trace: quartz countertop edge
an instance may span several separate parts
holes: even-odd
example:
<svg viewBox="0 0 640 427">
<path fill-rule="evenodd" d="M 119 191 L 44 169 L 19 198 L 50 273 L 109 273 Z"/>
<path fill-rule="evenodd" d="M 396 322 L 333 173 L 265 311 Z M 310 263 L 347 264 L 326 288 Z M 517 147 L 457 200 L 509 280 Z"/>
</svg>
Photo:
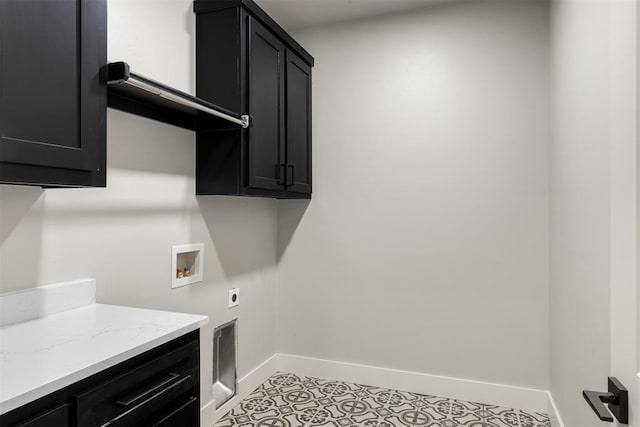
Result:
<svg viewBox="0 0 640 427">
<path fill-rule="evenodd" d="M 93 304 L 52 315 L 0 328 L 0 414 L 3 414 L 145 352 L 208 324 L 207 316 L 101 304 Z"/>
</svg>

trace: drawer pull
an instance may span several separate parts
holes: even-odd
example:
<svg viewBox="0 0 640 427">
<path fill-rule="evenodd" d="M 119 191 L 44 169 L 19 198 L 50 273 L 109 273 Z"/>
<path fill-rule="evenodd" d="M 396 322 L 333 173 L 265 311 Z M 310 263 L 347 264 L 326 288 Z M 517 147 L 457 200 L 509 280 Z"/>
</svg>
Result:
<svg viewBox="0 0 640 427">
<path fill-rule="evenodd" d="M 187 381 L 191 378 L 191 375 L 187 375 L 182 377 L 179 374 L 171 373 L 168 378 L 131 398 L 126 400 L 120 400 L 116 402 L 117 405 L 123 407 L 126 411 L 106 423 L 102 424 L 102 427 L 109 426 L 118 422 L 129 415 L 133 412 L 149 403 L 160 396 Z"/>
<path fill-rule="evenodd" d="M 176 380 L 181 376 L 175 373 L 170 373 L 168 378 L 155 385 L 144 391 L 126 400 L 117 400 L 116 404 L 126 409 L 134 405 L 139 401 L 143 399 L 150 394 L 166 386 L 169 388 L 173 387 L 168 385 L 177 381 Z"/>
</svg>

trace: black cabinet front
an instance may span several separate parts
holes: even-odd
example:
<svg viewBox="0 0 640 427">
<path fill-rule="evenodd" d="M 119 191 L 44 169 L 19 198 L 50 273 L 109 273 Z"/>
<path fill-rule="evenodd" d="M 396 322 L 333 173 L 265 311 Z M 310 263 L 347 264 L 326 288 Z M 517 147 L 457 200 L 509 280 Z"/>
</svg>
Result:
<svg viewBox="0 0 640 427">
<path fill-rule="evenodd" d="M 283 190 L 285 185 L 285 111 L 284 107 L 285 83 L 285 46 L 270 32 L 254 19 L 249 20 L 249 111 L 254 120 L 249 132 L 249 186 L 256 189 Z"/>
<path fill-rule="evenodd" d="M 201 195 L 242 195 L 281 198 L 311 198 L 311 69 L 314 59 L 251 0 L 196 0 L 194 6 L 196 13 L 196 62 L 197 96 L 228 108 L 239 110 L 251 116 L 251 127 L 245 130 L 198 132 L 196 138 L 196 194 Z"/>
<path fill-rule="evenodd" d="M 287 191 L 305 194 L 311 194 L 311 178 L 312 174 L 311 167 L 311 133 L 312 129 L 311 122 L 311 67 L 291 51 L 287 49 L 286 62 L 286 102 L 287 116 L 286 139 L 287 143 L 286 160 L 287 175 L 285 180 Z"/>
<path fill-rule="evenodd" d="M 71 425 L 70 416 L 70 406 L 67 402 L 36 414 L 26 420 L 19 422 L 15 427 L 67 427 Z"/>
<path fill-rule="evenodd" d="M 0 5 L 0 118 L 0 183 L 13 183 L 52 186 L 104 186 L 106 182 L 105 165 L 106 112 L 106 87 L 100 70 L 106 61 L 106 0 L 69 0 L 61 1 L 39 0 L 1 0 Z"/>
<path fill-rule="evenodd" d="M 199 384 L 198 347 L 196 340 L 125 371 L 76 394 L 74 398 L 78 409 L 78 425 L 83 426 L 149 425 L 162 409 L 177 401 L 181 401 Z"/>
</svg>

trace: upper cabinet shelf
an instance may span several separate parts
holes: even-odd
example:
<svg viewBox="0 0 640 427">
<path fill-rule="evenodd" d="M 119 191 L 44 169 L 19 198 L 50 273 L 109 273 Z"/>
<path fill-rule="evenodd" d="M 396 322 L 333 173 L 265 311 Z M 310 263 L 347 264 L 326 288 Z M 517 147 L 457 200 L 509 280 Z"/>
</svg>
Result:
<svg viewBox="0 0 640 427">
<path fill-rule="evenodd" d="M 220 107 L 212 103 L 170 87 L 131 71 L 127 62 L 112 62 L 107 65 L 108 83 L 108 106 L 114 108 L 191 130 L 204 130 L 246 128 L 249 126 L 249 118 Z"/>
</svg>

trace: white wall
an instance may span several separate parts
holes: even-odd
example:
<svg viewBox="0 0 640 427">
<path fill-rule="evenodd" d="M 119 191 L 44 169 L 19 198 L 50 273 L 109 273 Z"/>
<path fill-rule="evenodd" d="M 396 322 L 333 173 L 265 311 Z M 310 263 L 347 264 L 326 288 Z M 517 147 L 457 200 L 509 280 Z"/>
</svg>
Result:
<svg viewBox="0 0 640 427">
<path fill-rule="evenodd" d="M 53 189 L 7 186 L 0 187 L 1 243 L 0 293 L 8 291 L 83 277 L 96 277 L 98 285 L 98 302 L 204 314 L 211 318 L 202 336 L 202 396 L 204 405 L 211 399 L 211 344 L 213 327 L 235 317 L 239 317 L 239 376 L 243 375 L 276 352 L 275 336 L 277 207 L 274 200 L 213 197 L 195 197 L 194 133 L 114 110 L 108 110 L 108 187 L 104 189 Z M 109 0 L 109 59 L 129 61 L 135 70 L 186 91 L 194 89 L 194 19 L 191 0 L 133 1 Z M 206 258 L 203 283 L 171 291 L 171 245 L 204 241 Z M 241 304 L 237 309 L 227 310 L 227 289 L 241 287 Z"/>
<path fill-rule="evenodd" d="M 551 11 L 551 73 L 550 234 L 551 393 L 567 426 L 595 426 L 602 425 L 581 397 L 582 389 L 605 390 L 607 375 L 617 376 L 629 389 L 629 395 L 637 396 L 637 319 L 637 232 L 638 214 L 636 203 L 637 167 L 636 163 L 638 110 L 636 96 L 638 47 L 637 42 L 637 3 L 632 0 L 596 1 L 554 0 Z M 632 408 L 630 425 L 637 425 Z M 640 400 L 632 396 L 632 407 Z"/>
<path fill-rule="evenodd" d="M 551 45 L 551 94 L 550 205 L 550 230 L 551 390 L 565 423 L 570 426 L 595 426 L 601 424 L 580 395 L 583 389 L 598 390 L 604 388 L 610 365 L 609 256 L 610 245 L 609 222 L 609 147 L 608 142 L 609 86 L 609 2 L 553 1 L 552 6 Z"/>
<path fill-rule="evenodd" d="M 640 121 L 640 105 L 637 98 L 638 76 L 638 60 L 640 56 L 638 9 L 640 4 L 634 0 L 610 2 L 609 27 L 609 112 L 610 224 L 610 319 L 611 359 L 610 374 L 627 386 L 631 402 L 629 410 L 629 425 L 640 427 L 640 380 L 636 375 L 640 369 L 637 352 L 640 334 L 637 324 L 640 307 L 637 303 L 638 297 L 638 226 L 640 222 L 637 208 L 639 199 L 637 198 L 638 172 L 637 154 L 639 141 L 637 132 Z"/>
<path fill-rule="evenodd" d="M 544 1 L 477 1 L 438 6 L 406 14 L 298 31 L 294 36 L 315 56 L 314 83 L 314 199 L 309 203 L 296 201 L 280 202 L 278 210 L 279 228 L 278 351 L 285 353 L 544 389 L 548 388 L 548 207 L 547 203 L 548 7 Z"/>
</svg>

